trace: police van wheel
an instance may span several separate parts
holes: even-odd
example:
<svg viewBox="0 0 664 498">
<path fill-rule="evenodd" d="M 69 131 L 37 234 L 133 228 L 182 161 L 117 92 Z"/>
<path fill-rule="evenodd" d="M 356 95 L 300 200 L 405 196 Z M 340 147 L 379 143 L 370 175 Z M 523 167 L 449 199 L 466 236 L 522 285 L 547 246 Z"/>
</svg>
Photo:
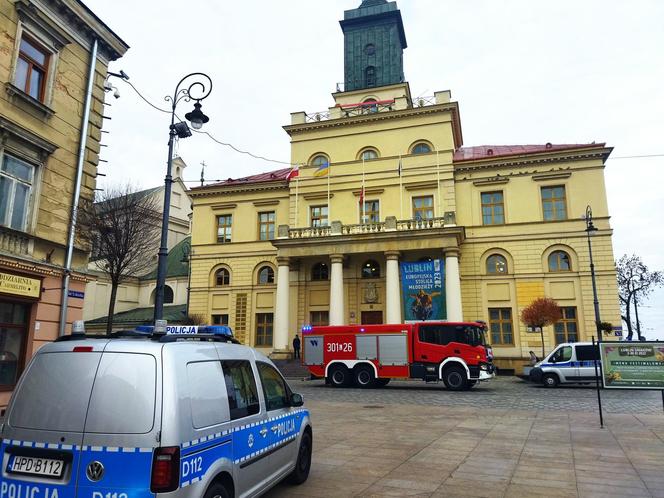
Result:
<svg viewBox="0 0 664 498">
<path fill-rule="evenodd" d="M 307 480 L 311 466 L 312 444 L 312 438 L 309 432 L 304 432 L 302 436 L 295 468 L 288 478 L 288 481 L 292 484 L 298 485 L 303 483 Z"/>
<path fill-rule="evenodd" d="M 219 483 L 213 483 L 208 489 L 205 494 L 203 498 L 231 498 L 230 494 L 223 484 Z"/>
<path fill-rule="evenodd" d="M 362 365 L 357 367 L 354 371 L 354 376 L 356 385 L 361 388 L 370 388 L 374 386 L 376 380 L 374 376 L 373 370 L 367 365 Z"/>
<path fill-rule="evenodd" d="M 545 387 L 553 388 L 558 386 L 557 385 L 559 384 L 559 380 L 556 374 L 545 374 L 542 379 L 542 382 Z"/>
<path fill-rule="evenodd" d="M 466 373 L 461 367 L 451 366 L 444 370 L 443 375 L 443 380 L 448 390 L 458 391 L 466 389 L 467 383 Z"/>
<path fill-rule="evenodd" d="M 339 365 L 333 367 L 329 375 L 330 383 L 335 387 L 345 387 L 350 384 L 351 378 L 350 372 L 345 366 Z"/>
</svg>

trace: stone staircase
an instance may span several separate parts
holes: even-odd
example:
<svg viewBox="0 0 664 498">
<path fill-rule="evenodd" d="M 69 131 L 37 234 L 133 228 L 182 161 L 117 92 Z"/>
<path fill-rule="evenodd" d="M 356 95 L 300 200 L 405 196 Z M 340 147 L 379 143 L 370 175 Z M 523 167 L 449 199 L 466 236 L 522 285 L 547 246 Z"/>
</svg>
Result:
<svg viewBox="0 0 664 498">
<path fill-rule="evenodd" d="M 295 360 L 291 359 L 287 360 L 273 360 L 274 363 L 280 371 L 285 378 L 296 379 L 310 378 L 310 373 L 308 369 L 302 365 L 300 359 Z"/>
</svg>

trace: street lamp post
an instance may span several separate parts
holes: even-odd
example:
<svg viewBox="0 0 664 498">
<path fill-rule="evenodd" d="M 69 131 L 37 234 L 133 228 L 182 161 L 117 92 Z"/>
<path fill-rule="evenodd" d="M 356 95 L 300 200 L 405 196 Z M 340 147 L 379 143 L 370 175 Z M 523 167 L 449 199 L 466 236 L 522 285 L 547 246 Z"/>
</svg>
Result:
<svg viewBox="0 0 664 498">
<path fill-rule="evenodd" d="M 594 226 L 592 218 L 592 210 L 590 206 L 587 206 L 585 218 L 586 225 L 586 229 L 590 261 L 591 277 L 592 283 L 593 297 L 596 331 L 598 339 L 599 341 L 601 339 L 600 316 L 598 299 L 597 294 L 596 280 L 592 252 L 591 237 L 598 229 Z"/>
<path fill-rule="evenodd" d="M 154 317 L 155 321 L 163 318 L 164 292 L 167 266 L 168 244 L 168 228 L 170 212 L 170 204 L 172 184 L 173 180 L 171 174 L 172 170 L 173 150 L 175 138 L 186 138 L 192 135 L 186 122 L 175 122 L 176 116 L 175 112 L 177 104 L 182 100 L 188 101 L 195 100 L 194 109 L 184 116 L 190 122 L 192 127 L 197 130 L 210 120 L 201 110 L 201 101 L 209 95 L 212 89 L 212 81 L 205 73 L 191 73 L 181 79 L 175 89 L 173 96 L 168 96 L 164 99 L 171 103 L 171 122 L 169 131 L 167 170 L 165 180 L 164 202 L 161 232 L 161 240 L 158 255 L 158 261 Z M 194 90 L 196 95 L 192 94 Z"/>
<path fill-rule="evenodd" d="M 190 243 L 189 243 L 184 246 L 184 253 L 181 262 L 188 265 L 188 273 L 187 292 L 185 312 L 185 317 L 188 318 L 189 316 L 189 303 L 190 299 L 191 279 L 191 260 L 193 251 Z"/>
</svg>

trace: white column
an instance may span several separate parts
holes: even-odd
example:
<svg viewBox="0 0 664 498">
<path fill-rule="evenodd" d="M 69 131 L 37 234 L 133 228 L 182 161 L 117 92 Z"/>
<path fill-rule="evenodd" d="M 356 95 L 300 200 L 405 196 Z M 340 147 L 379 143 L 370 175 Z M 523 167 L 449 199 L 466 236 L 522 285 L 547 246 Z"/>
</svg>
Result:
<svg viewBox="0 0 664 498">
<path fill-rule="evenodd" d="M 344 294 L 343 271 L 343 255 L 330 255 L 331 262 L 330 283 L 330 302 L 329 319 L 330 325 L 345 325 Z"/>
<path fill-rule="evenodd" d="M 459 253 L 458 249 L 454 248 L 445 250 L 445 281 L 446 297 L 447 319 L 450 321 L 454 321 L 458 322 L 463 321 L 463 315 L 461 293 L 460 275 L 459 266 Z"/>
<path fill-rule="evenodd" d="M 391 324 L 397 324 L 402 322 L 401 307 L 401 297 L 399 277 L 399 257 L 400 253 L 397 251 L 389 251 L 385 253 L 387 262 L 386 265 L 386 323 Z"/>
<path fill-rule="evenodd" d="M 290 278 L 289 258 L 285 257 L 278 257 L 277 260 L 278 269 L 277 274 L 277 288 L 275 308 L 273 350 L 280 352 L 287 351 L 289 346 L 289 296 Z"/>
</svg>

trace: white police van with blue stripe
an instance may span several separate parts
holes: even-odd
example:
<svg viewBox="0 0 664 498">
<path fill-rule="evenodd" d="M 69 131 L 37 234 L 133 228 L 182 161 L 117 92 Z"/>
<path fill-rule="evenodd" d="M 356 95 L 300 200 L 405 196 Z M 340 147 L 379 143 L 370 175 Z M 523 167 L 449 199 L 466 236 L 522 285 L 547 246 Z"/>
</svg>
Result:
<svg viewBox="0 0 664 498">
<path fill-rule="evenodd" d="M 227 328 L 219 334 L 213 329 L 165 335 L 148 331 L 119 333 L 98 337 L 74 334 L 43 347 L 36 353 L 13 394 L 2 428 L 0 498 L 133 498 L 155 496 L 210 498 L 259 495 L 285 478 L 298 485 L 307 479 L 311 463 L 312 435 L 311 420 L 300 395 L 293 393 L 270 359 L 250 348 L 236 344 Z"/>
<path fill-rule="evenodd" d="M 544 359 L 534 365 L 529 374 L 530 380 L 536 383 L 541 383 L 547 387 L 555 387 L 560 384 L 581 383 L 587 383 L 594 382 L 596 377 L 596 364 L 599 369 L 599 347 L 588 342 L 579 342 L 577 343 L 562 343 Z"/>
</svg>

